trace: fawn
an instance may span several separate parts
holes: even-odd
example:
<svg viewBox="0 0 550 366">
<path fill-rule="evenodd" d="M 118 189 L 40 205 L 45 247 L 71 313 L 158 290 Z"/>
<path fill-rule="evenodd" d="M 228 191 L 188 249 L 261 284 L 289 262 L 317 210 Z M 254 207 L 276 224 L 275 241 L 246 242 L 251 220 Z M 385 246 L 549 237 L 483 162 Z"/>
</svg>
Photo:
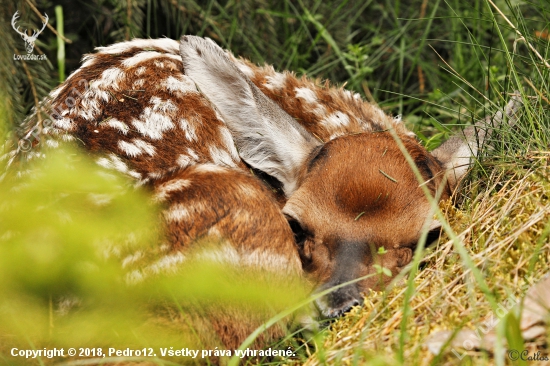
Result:
<svg viewBox="0 0 550 366">
<path fill-rule="evenodd" d="M 82 66 L 48 96 L 47 102 L 51 108 L 51 120 L 43 128 L 44 144 L 56 147 L 59 140 L 75 140 L 94 156 L 98 164 L 134 177 L 137 185 L 149 186 L 155 200 L 163 206 L 164 232 L 171 249 L 153 271 L 175 268 L 185 259 L 185 253 L 200 237 L 222 238 L 224 244 L 209 254 L 218 261 L 259 268 L 279 274 L 299 275 L 303 270 L 318 292 L 370 274 L 368 278 L 339 288 L 315 302 L 323 317 L 338 317 L 362 302 L 361 291 L 386 285 L 391 278 L 376 276 L 376 264 L 389 269 L 394 276 L 411 261 L 413 251 L 423 230 L 437 231 L 440 227 L 420 186 L 425 185 L 433 197 L 447 200 L 465 174 L 486 134 L 484 126 L 472 126 L 464 131 L 464 136 L 455 136 L 431 153 L 421 146 L 398 118 L 391 117 L 351 92 L 286 72 L 278 73 L 270 66 L 258 66 L 225 52 L 207 37 L 183 36 L 180 42 L 167 39 L 148 40 L 140 39 L 97 48 L 97 53 L 84 56 Z M 236 345 L 246 334 L 236 335 L 220 328 L 225 346 Z M 412 158 L 422 177 L 420 182 L 400 148 L 400 142 Z M 149 270 L 133 272 L 132 279 L 139 281 Z M 511 117 L 517 108 L 514 101 L 504 112 Z M 493 119 L 501 121 L 504 117 L 501 113 Z"/>
</svg>

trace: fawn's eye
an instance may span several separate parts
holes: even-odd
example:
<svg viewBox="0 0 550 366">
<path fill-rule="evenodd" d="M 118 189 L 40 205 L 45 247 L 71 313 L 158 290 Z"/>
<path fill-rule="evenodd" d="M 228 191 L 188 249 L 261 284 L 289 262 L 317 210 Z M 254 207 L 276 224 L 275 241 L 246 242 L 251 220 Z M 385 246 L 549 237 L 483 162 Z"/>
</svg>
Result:
<svg viewBox="0 0 550 366">
<path fill-rule="evenodd" d="M 293 231 L 296 244 L 300 247 L 303 247 L 305 240 L 308 235 L 307 231 L 303 228 L 301 224 L 295 219 L 291 217 L 287 217 L 287 219 L 292 231 Z"/>
</svg>

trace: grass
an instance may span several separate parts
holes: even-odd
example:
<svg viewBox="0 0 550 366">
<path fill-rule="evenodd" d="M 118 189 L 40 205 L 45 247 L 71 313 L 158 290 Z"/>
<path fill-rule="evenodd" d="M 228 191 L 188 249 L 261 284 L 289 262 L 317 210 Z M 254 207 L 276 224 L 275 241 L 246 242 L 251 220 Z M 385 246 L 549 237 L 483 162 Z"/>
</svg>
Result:
<svg viewBox="0 0 550 366">
<path fill-rule="evenodd" d="M 64 35 L 74 41 L 62 55 L 56 36 L 43 34 L 36 46 L 45 50 L 62 80 L 65 64 L 68 71 L 76 68 L 81 55 L 98 46 L 133 37 L 178 37 L 183 33 L 209 36 L 225 47 L 256 62 L 270 62 L 276 67 L 342 83 L 392 114 L 400 114 L 428 148 L 433 149 L 458 128 L 495 113 L 518 91 L 524 106 L 519 119 L 513 127 L 505 125 L 494 131 L 453 202 L 442 203 L 438 209 L 446 229 L 437 243 L 424 251 L 420 244 L 413 263 L 391 290 L 367 293 L 364 307 L 358 307 L 312 338 L 305 332 L 294 332 L 280 344 L 292 346 L 298 356 L 262 363 L 321 365 L 356 365 L 366 363 L 376 365 L 504 365 L 512 362 L 493 350 L 469 350 L 448 344 L 438 356 L 430 352 L 425 342 L 437 331 L 468 329 L 484 332 L 489 324 L 499 340 L 497 348 L 507 341 L 519 347 L 522 341 L 511 336 L 517 328 L 509 306 L 510 297 L 520 299 L 529 284 L 539 279 L 550 268 L 550 69 L 547 64 L 550 57 L 550 6 L 547 1 L 473 0 L 466 3 L 457 0 L 311 1 L 288 1 L 250 0 L 235 2 L 209 1 L 143 0 L 102 5 L 98 2 L 86 2 L 80 11 L 64 5 Z M 20 77 L 20 86 L 0 89 L 12 97 L 11 102 L 1 104 L 2 125 L 11 125 L 45 93 L 54 78 L 42 78 L 37 65 L 29 64 L 24 69 L 9 61 Z M 42 311 L 48 308 L 47 296 L 41 298 L 43 308 L 32 307 L 40 322 L 45 324 L 39 344 L 47 340 L 49 319 Z M 522 346 L 529 350 L 541 349 L 548 356 L 549 326 L 545 337 L 527 341 Z M 0 359 L 8 353 L 0 346 Z M 138 298 L 142 300 L 149 294 L 145 290 Z M 29 348 L 37 339 L 28 339 Z M 55 63 L 58 51 L 62 61 Z M 16 11 L 8 7 L 9 16 Z M 4 340 L 11 334 L 4 331 Z"/>
</svg>

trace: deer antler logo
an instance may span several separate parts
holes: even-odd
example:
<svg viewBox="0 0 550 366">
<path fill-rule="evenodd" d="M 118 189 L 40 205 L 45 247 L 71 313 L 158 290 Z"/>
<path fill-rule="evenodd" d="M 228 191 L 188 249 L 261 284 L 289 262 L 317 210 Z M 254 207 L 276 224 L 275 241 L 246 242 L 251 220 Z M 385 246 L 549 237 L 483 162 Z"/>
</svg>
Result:
<svg viewBox="0 0 550 366">
<path fill-rule="evenodd" d="M 18 11 L 16 11 L 11 20 L 11 24 L 14 30 L 19 33 L 25 42 L 25 46 L 28 54 L 32 53 L 34 48 L 34 44 L 37 39 L 38 35 L 44 30 L 47 24 L 49 19 L 47 14 L 45 12 L 45 21 L 43 24 L 42 29 L 38 30 L 34 30 L 32 36 L 28 36 L 26 30 L 22 33 L 19 29 L 19 25 L 16 29 L 16 21 L 19 17 Z"/>
</svg>

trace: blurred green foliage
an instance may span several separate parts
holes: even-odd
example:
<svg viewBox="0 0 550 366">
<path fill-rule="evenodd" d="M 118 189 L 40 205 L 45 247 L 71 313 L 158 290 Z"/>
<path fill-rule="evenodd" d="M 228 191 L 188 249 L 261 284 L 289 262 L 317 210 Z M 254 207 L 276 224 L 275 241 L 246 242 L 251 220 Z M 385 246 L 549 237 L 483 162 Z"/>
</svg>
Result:
<svg viewBox="0 0 550 366">
<path fill-rule="evenodd" d="M 257 326 L 304 297 L 306 292 L 299 279 L 264 273 L 258 270 L 194 259 L 192 252 L 185 252 L 187 262 L 179 266 L 179 271 L 170 275 L 147 273 L 144 269 L 169 253 L 159 252 L 158 216 L 156 208 L 142 191 L 129 188 L 129 182 L 98 167 L 81 153 L 70 149 L 59 149 L 32 163 L 22 177 L 9 176 L 0 183 L 0 345 L 0 355 L 9 356 L 7 345 L 20 348 L 63 347 L 167 347 L 172 346 L 206 348 L 195 335 L 195 326 L 232 311 L 243 314 L 239 321 L 249 321 Z M 142 269 L 145 279 L 137 283 L 128 282 L 129 272 Z M 122 266 L 123 259 L 138 253 L 141 260 L 130 266 Z M 221 243 L 200 243 L 195 254 L 211 249 Z M 167 321 L 162 314 L 172 314 Z"/>
<path fill-rule="evenodd" d="M 81 303 L 94 321 L 89 322 L 90 326 L 98 328 L 123 315 L 127 316 L 138 308 L 125 308 L 130 302 L 131 293 L 125 286 L 120 262 L 112 252 L 118 247 L 125 247 L 131 251 L 148 246 L 153 240 L 156 210 L 148 204 L 142 192 L 128 190 L 123 179 L 103 172 L 85 158 L 71 150 L 60 150 L 43 161 L 39 161 L 20 179 L 5 179 L 0 185 L 0 299 L 0 334 L 11 334 L 20 340 L 26 338 L 40 343 L 49 337 L 66 336 L 69 329 L 71 335 L 68 339 L 77 340 L 91 336 L 89 329 L 71 326 L 72 321 L 81 322 L 78 315 L 67 324 L 58 324 L 58 314 L 53 315 L 53 308 L 58 309 L 58 302 Z"/>
</svg>

